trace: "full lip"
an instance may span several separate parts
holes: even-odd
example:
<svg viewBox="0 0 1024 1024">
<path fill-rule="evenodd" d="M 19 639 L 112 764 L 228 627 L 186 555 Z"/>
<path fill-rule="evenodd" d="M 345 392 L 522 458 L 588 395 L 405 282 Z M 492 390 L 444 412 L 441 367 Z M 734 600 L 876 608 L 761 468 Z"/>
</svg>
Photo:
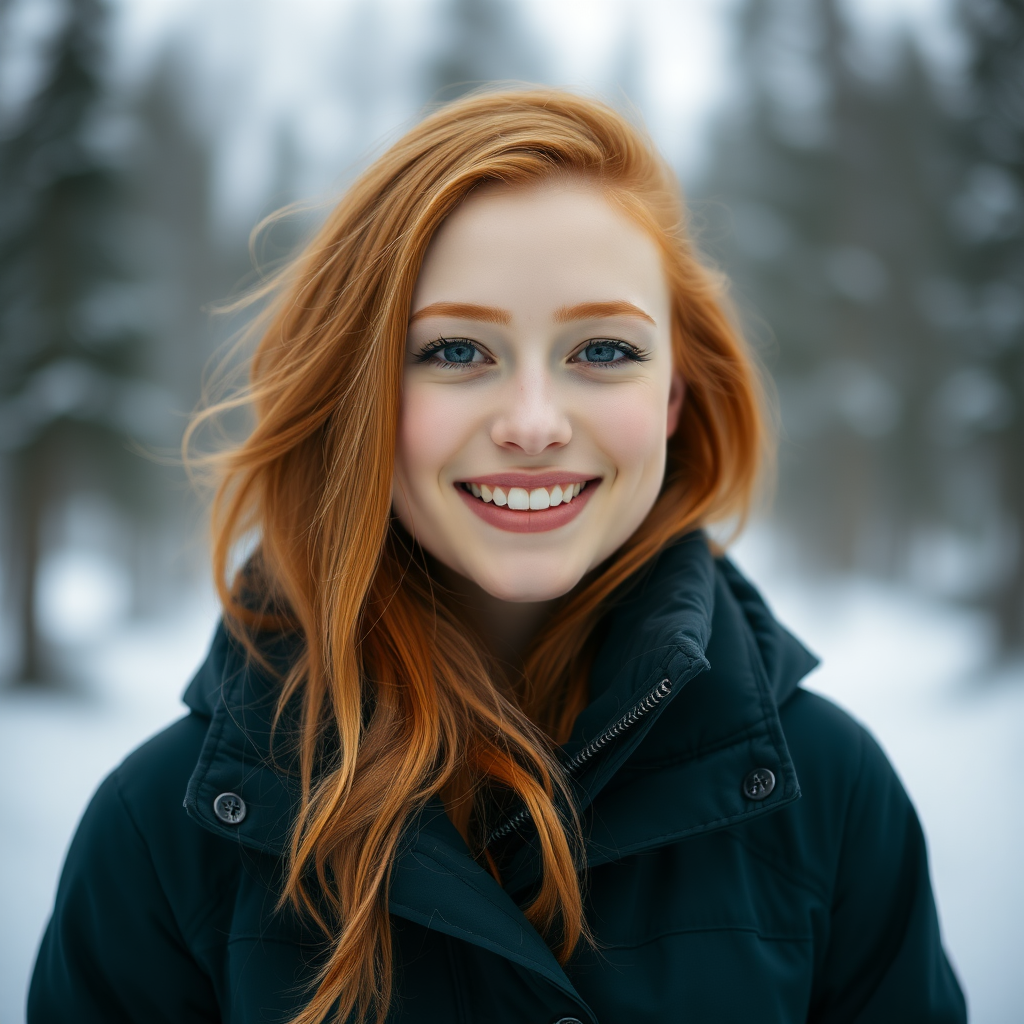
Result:
<svg viewBox="0 0 1024 1024">
<path fill-rule="evenodd" d="M 507 472 L 455 481 L 453 485 L 460 497 L 479 518 L 490 525 L 507 532 L 524 533 L 547 532 L 568 524 L 580 514 L 602 482 L 602 477 L 592 477 L 570 472 L 547 471 L 540 473 L 525 473 Z M 587 483 L 586 487 L 569 503 L 542 510 L 514 510 L 487 503 L 469 493 L 462 485 L 468 483 L 506 488 L 512 487 L 535 488 L 562 484 Z"/>
</svg>

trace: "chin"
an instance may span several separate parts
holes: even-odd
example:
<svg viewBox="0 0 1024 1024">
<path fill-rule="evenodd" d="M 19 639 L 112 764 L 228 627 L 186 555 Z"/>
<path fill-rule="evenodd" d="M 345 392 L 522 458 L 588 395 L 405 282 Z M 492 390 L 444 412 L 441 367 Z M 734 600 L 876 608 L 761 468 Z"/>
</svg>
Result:
<svg viewBox="0 0 1024 1024">
<path fill-rule="evenodd" d="M 515 566 L 501 567 L 489 567 L 487 572 L 472 572 L 467 565 L 461 572 L 492 597 L 510 603 L 538 603 L 553 600 L 563 596 L 575 587 L 584 574 L 583 570 L 575 571 L 575 567 L 559 567 L 553 572 L 549 566 L 542 572 L 530 571 L 530 565 L 524 566 L 521 562 Z"/>
</svg>

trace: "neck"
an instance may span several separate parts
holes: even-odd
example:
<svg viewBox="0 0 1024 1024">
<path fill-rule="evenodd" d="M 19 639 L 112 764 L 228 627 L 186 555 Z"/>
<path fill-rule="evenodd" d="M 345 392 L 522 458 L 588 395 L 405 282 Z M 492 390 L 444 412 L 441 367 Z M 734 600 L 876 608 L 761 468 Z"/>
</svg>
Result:
<svg viewBox="0 0 1024 1024">
<path fill-rule="evenodd" d="M 446 585 L 457 598 L 461 610 L 479 634 L 493 656 L 518 671 L 522 670 L 529 647 L 547 620 L 557 602 L 552 601 L 522 603 L 505 601 L 494 597 L 471 581 L 446 569 L 442 574 Z"/>
</svg>

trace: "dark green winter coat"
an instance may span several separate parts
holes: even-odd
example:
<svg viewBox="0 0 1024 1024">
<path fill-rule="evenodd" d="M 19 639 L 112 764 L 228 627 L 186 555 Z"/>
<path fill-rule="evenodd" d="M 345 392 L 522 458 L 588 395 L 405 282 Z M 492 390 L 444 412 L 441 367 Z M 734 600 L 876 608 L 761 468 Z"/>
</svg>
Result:
<svg viewBox="0 0 1024 1024">
<path fill-rule="evenodd" d="M 797 686 L 816 661 L 771 616 L 757 593 L 726 560 L 713 561 L 702 536 L 696 533 L 665 553 L 608 617 L 592 675 L 591 698 L 563 752 L 571 763 L 586 835 L 585 907 L 595 939 L 562 968 L 518 907 L 537 877 L 528 819 L 496 842 L 509 843 L 504 888 L 476 864 L 442 810 L 429 808 L 411 829 L 393 872 L 390 901 L 397 968 L 392 1020 L 420 1024 L 549 1024 L 564 1019 L 605 1024 L 859 1022 L 950 1024 L 967 1020 L 963 997 L 941 947 L 922 833 L 913 808 L 882 751 L 861 727 L 827 701 Z M 71 846 L 30 989 L 29 1024 L 283 1022 L 302 1005 L 322 941 L 289 912 L 275 913 L 282 854 L 294 808 L 293 784 L 266 763 L 274 689 L 221 631 L 184 699 L 192 712 L 138 749 L 101 785 Z"/>
</svg>

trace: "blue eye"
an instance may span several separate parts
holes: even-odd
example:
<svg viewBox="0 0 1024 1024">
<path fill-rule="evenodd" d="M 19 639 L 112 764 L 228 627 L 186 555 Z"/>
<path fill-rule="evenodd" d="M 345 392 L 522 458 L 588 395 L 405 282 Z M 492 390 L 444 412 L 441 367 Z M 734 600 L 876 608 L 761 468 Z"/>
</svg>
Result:
<svg viewBox="0 0 1024 1024">
<path fill-rule="evenodd" d="M 608 363 L 625 358 L 625 354 L 618 348 L 611 344 L 603 342 L 595 342 L 588 345 L 580 352 L 578 357 L 582 361 L 594 363 Z"/>
<path fill-rule="evenodd" d="M 487 360 L 476 344 L 467 339 L 458 338 L 452 339 L 440 338 L 426 347 L 417 358 L 421 362 L 430 362 L 435 364 L 461 366 L 485 363 Z"/>
<path fill-rule="evenodd" d="M 573 358 L 573 362 L 604 365 L 621 362 L 627 360 L 635 362 L 644 361 L 646 357 L 632 345 L 626 342 L 612 339 L 595 339 L 583 347 Z"/>
<path fill-rule="evenodd" d="M 461 341 L 457 341 L 446 345 L 439 351 L 445 361 L 456 363 L 467 363 L 472 362 L 477 352 L 474 346 L 466 342 Z"/>
</svg>

